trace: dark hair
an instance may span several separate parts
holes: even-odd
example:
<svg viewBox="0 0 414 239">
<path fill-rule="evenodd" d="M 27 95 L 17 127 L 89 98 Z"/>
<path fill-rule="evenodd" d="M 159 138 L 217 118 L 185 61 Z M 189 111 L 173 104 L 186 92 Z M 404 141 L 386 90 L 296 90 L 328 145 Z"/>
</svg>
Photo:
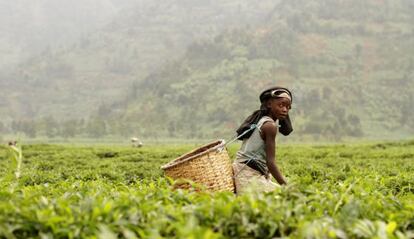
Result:
<svg viewBox="0 0 414 239">
<path fill-rule="evenodd" d="M 259 97 L 261 104 L 260 109 L 255 111 L 249 116 L 245 120 L 239 127 L 236 131 L 238 136 L 239 136 L 245 132 L 250 129 L 252 124 L 257 124 L 260 119 L 268 114 L 268 110 L 266 106 L 266 103 L 268 99 L 276 97 L 280 94 L 284 92 L 288 93 L 292 100 L 292 95 L 290 91 L 286 88 L 277 86 L 278 87 L 273 87 L 266 90 L 261 93 Z M 291 122 L 289 115 L 284 119 L 279 120 L 280 127 L 279 132 L 286 136 L 290 134 L 293 130 Z M 251 130 L 238 139 L 241 140 L 249 138 L 253 132 L 253 130 Z"/>
</svg>

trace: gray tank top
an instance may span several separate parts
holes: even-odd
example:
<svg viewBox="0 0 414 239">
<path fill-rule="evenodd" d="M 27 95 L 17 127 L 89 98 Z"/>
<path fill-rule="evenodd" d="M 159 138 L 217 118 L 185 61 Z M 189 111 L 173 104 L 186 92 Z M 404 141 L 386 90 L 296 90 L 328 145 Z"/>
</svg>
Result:
<svg viewBox="0 0 414 239">
<path fill-rule="evenodd" d="M 275 122 L 271 117 L 267 116 L 263 116 L 257 123 L 257 127 L 249 138 L 243 140 L 242 145 L 240 149 L 236 155 L 236 162 L 243 163 L 247 163 L 251 158 L 252 160 L 248 163 L 254 163 L 255 167 L 256 167 L 263 173 L 268 173 L 268 170 L 266 162 L 265 142 L 261 137 L 261 128 L 264 123 L 269 121 L 278 126 L 277 121 Z"/>
</svg>

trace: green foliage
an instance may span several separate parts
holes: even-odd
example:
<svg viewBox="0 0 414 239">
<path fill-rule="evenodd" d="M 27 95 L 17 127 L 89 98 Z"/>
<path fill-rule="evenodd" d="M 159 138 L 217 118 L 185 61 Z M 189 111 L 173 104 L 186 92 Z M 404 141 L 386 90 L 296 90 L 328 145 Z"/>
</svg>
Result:
<svg viewBox="0 0 414 239">
<path fill-rule="evenodd" d="M 95 111 L 102 102 L 112 104 L 115 99 L 122 99 L 130 85 L 136 80 L 140 80 L 164 64 L 182 55 L 188 45 L 197 40 L 211 38 L 227 27 L 237 27 L 260 22 L 268 9 L 274 5 L 274 0 L 263 0 L 259 2 L 252 0 L 239 1 L 225 0 L 218 2 L 198 3 L 194 1 L 180 1 L 172 2 L 165 0 L 122 1 L 118 2 L 110 0 L 101 1 L 89 0 L 88 3 L 76 4 L 67 7 L 65 2 L 49 1 L 43 4 L 39 3 L 30 4 L 24 12 L 33 15 L 39 14 L 34 8 L 46 17 L 40 21 L 44 25 L 38 40 L 40 45 L 46 45 L 41 39 L 53 36 L 48 48 L 42 53 L 37 52 L 11 70 L 10 76 L 0 74 L 0 86 L 4 81 L 8 87 L 0 87 L 0 101 L 8 103 L 4 105 L 0 104 L 0 114 L 5 107 L 4 117 L 10 117 L 12 113 L 19 117 L 25 117 L 26 106 L 31 105 L 36 109 L 36 118 L 50 115 L 64 120 L 68 111 L 75 118 L 85 117 L 85 112 Z M 89 11 L 90 5 L 97 7 L 97 13 L 65 18 L 59 14 L 54 14 L 55 10 L 51 7 L 56 4 L 66 6 L 64 9 L 72 13 Z M 14 22 L 24 30 L 27 25 L 20 26 L 19 21 L 12 15 L 13 22 L 1 21 L 6 29 L 12 28 Z M 25 41 L 31 38 L 21 34 L 16 35 L 21 36 L 24 47 L 36 45 Z M 13 48 L 19 40 L 7 30 L 7 36 L 13 39 Z M 8 3 L 2 7 L 21 8 L 18 4 Z M 84 27 L 82 31 L 72 27 L 80 24 Z M 65 32 L 65 37 L 56 36 L 56 32 Z M 12 99 L 8 99 L 10 90 L 14 92 Z M 11 57 L 4 57 L 4 62 L 11 61 Z M 39 26 L 29 28 L 29 33 Z M 29 23 L 38 21 L 24 20 Z M 10 108 L 15 106 L 18 110 Z M 110 10 L 110 13 L 102 9 Z M 3 49 L 1 41 L 0 48 Z"/>
<path fill-rule="evenodd" d="M 22 149 L 19 143 L 15 142 L 13 144 L 9 144 L 4 155 L 5 155 L 3 162 L 2 162 L 4 170 L 2 175 L 0 177 L 0 184 L 8 184 L 8 191 L 12 193 L 18 188 L 19 180 L 21 176 L 21 172 L 23 161 L 23 156 Z"/>
<path fill-rule="evenodd" d="M 110 147 L 105 146 L 85 147 L 46 145 L 28 145 L 23 147 L 25 157 L 18 188 L 13 192 L 8 191 L 8 183 L 4 181 L 0 183 L 0 237 L 7 238 L 203 238 L 273 238 L 278 237 L 301 238 L 411 238 L 414 234 L 414 180 L 413 141 L 352 145 L 317 145 L 311 146 L 291 145 L 279 147 L 277 151 L 277 161 L 290 184 L 267 194 L 252 193 L 237 197 L 231 193 L 213 193 L 172 190 L 170 181 L 162 177 L 160 166 L 197 146 L 194 145 L 170 146 L 150 146 L 142 148 Z M 5 147 L 0 147 L 0 165 L 4 166 L 7 162 Z M 238 146 L 232 146 L 229 153 L 233 157 Z M 0 175 L 5 175 L 4 167 L 0 167 Z"/>
<path fill-rule="evenodd" d="M 338 2 L 326 1 L 322 2 L 296 1 L 282 1 L 268 17 L 268 21 L 252 28 L 227 29 L 212 39 L 197 42 L 189 46 L 184 57 L 167 65 L 150 75 L 135 88 L 122 112 L 116 114 L 129 124 L 137 123 L 146 127 L 139 133 L 149 137 L 154 134 L 198 138 L 233 134 L 234 130 L 242 120 L 259 107 L 258 94 L 267 86 L 284 85 L 292 89 L 294 96 L 292 115 L 295 131 L 293 137 L 299 138 L 310 137 L 315 139 L 336 140 L 361 137 L 405 137 L 413 133 L 410 119 L 413 113 L 411 96 L 414 90 L 412 82 L 412 56 L 409 45 L 411 41 L 413 32 L 405 30 L 411 15 L 405 10 L 413 6 L 405 1 L 364 1 Z M 395 42 L 401 42 L 406 48 L 394 49 Z M 385 92 L 391 96 L 385 98 Z M 383 8 L 388 9 L 385 14 Z"/>
<path fill-rule="evenodd" d="M 0 87 L 0 90 L 16 92 L 12 98 L 1 97 L 0 112 L 4 118 L 15 120 L 15 127 L 8 121 L 6 127 L 31 137 L 41 135 L 71 137 L 77 136 L 100 137 L 107 135 L 127 135 L 131 132 L 147 137 L 209 138 L 233 134 L 235 129 L 248 114 L 259 107 L 257 96 L 265 87 L 276 84 L 288 86 L 294 93 L 293 117 L 295 132 L 293 137 L 330 140 L 362 137 L 379 138 L 407 138 L 413 134 L 413 65 L 413 4 L 408 0 L 295 1 L 242 1 L 228 0 L 217 3 L 203 2 L 152 0 L 128 9 L 96 35 L 85 37 L 72 47 L 48 50 L 46 54 L 22 64 L 15 74 L 1 73 L 0 78 L 7 79 L 15 88 Z M 85 120 L 81 125 L 66 117 L 69 111 L 77 121 Z M 52 118 L 40 118 L 53 114 Z"/>
</svg>

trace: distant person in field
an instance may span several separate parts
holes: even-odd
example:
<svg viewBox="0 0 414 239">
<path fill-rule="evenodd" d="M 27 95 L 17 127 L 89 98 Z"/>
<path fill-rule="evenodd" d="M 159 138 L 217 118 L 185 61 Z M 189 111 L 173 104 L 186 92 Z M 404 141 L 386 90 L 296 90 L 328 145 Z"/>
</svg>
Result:
<svg viewBox="0 0 414 239">
<path fill-rule="evenodd" d="M 143 145 L 142 141 L 138 138 L 137 137 L 133 137 L 132 139 L 131 137 L 131 142 L 133 147 L 142 147 Z"/>
<path fill-rule="evenodd" d="M 292 94 L 288 89 L 281 87 L 273 87 L 262 92 L 259 96 L 261 104 L 260 109 L 252 113 L 242 124 L 238 129 L 237 133 L 243 141 L 241 148 L 237 153 L 236 159 L 233 165 L 236 190 L 238 194 L 243 193 L 247 187 L 253 187 L 257 190 L 266 192 L 274 190 L 278 185 L 270 180 L 270 175 L 273 176 L 280 185 L 286 184 L 285 180 L 276 164 L 275 151 L 276 145 L 275 140 L 278 132 L 288 136 L 292 131 L 292 125 L 288 114 L 292 103 Z"/>
</svg>

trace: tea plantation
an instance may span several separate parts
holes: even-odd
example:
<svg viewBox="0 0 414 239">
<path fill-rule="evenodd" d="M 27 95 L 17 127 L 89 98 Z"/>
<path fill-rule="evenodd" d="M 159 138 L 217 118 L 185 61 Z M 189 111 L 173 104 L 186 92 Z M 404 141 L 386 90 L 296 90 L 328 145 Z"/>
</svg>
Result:
<svg viewBox="0 0 414 239">
<path fill-rule="evenodd" d="M 23 145 L 22 149 L 23 157 L 20 168 L 9 146 L 0 146 L 0 238 L 195 238 L 391 238 L 414 238 L 414 141 L 385 143 L 326 145 L 282 145 L 277 151 L 278 164 L 288 181 L 288 185 L 268 194 L 253 192 L 237 197 L 231 193 L 215 193 L 172 190 L 171 181 L 163 177 L 160 166 L 198 146 L 194 145 L 163 145 L 134 148 L 120 146 Z M 228 150 L 233 159 L 238 146 L 234 145 Z"/>
</svg>

